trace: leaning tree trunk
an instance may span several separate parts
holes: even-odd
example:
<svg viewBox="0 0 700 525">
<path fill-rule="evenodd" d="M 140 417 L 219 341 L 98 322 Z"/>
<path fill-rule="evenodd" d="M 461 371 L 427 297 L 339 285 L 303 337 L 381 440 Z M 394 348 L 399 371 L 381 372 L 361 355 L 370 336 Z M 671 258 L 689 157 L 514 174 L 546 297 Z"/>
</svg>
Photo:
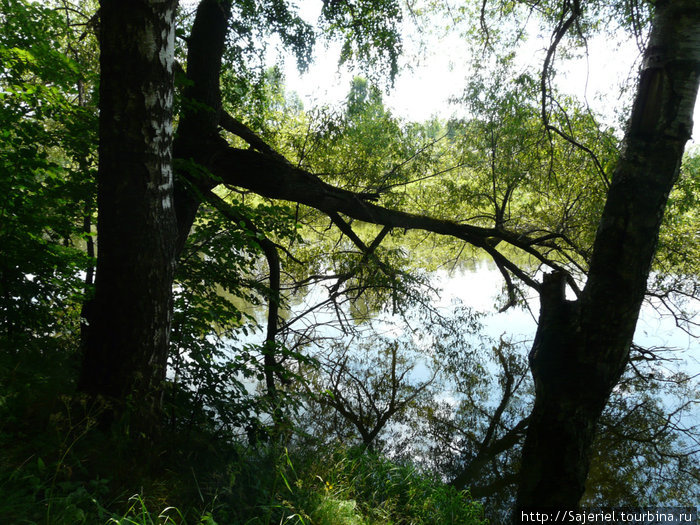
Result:
<svg viewBox="0 0 700 525">
<path fill-rule="evenodd" d="M 172 148 L 172 122 L 175 0 L 102 0 L 100 14 L 100 89 L 98 203 L 98 255 L 94 297 L 86 309 L 87 325 L 79 389 L 90 394 L 107 396 L 121 404 L 130 399 L 146 410 L 157 409 L 160 401 L 158 393 L 165 375 L 172 306 L 171 289 L 173 280 L 176 222 L 173 203 Z"/>
<path fill-rule="evenodd" d="M 188 40 L 186 71 L 188 84 L 181 97 L 189 103 L 183 105 L 174 146 L 176 165 L 181 164 L 175 173 L 175 206 L 179 232 L 176 247 L 177 257 L 182 252 L 204 194 L 216 186 L 219 182 L 207 174 L 211 163 L 219 151 L 227 148 L 227 143 L 219 134 L 219 124 L 221 105 L 220 78 L 229 20 L 231 15 L 230 8 L 231 0 L 201 0 L 197 8 L 196 14 Z"/>
<path fill-rule="evenodd" d="M 535 382 L 536 396 L 523 452 L 515 518 L 516 523 L 523 522 L 521 511 L 531 508 L 574 509 L 583 493 L 590 462 L 590 451 L 598 418 L 625 367 L 657 242 L 662 217 L 669 193 L 677 177 L 685 144 L 692 130 L 692 117 L 700 73 L 700 3 L 696 0 L 658 0 L 651 34 L 620 158 L 615 171 L 597 234 L 586 285 L 578 301 L 567 301 L 564 296 L 564 278 L 557 274 L 547 276 L 542 286 L 539 326 L 530 355 L 530 365 Z"/>
</svg>

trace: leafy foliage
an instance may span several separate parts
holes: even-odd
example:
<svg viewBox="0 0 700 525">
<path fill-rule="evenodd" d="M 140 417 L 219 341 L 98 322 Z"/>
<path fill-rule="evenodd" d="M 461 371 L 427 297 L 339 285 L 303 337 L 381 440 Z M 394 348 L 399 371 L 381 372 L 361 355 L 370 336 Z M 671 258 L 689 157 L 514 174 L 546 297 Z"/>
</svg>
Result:
<svg viewBox="0 0 700 525">
<path fill-rule="evenodd" d="M 3 63 L 0 81 L 0 118 L 5 125 L 0 135 L 0 243 L 3 247 L 3 256 L 0 260 L 0 335 L 5 349 L 44 344 L 49 346 L 63 338 L 71 339 L 76 330 L 77 318 L 84 290 L 80 274 L 92 264 L 81 245 L 91 233 L 82 229 L 93 212 L 94 149 L 96 121 L 93 108 L 73 102 L 90 84 L 92 72 L 79 61 L 84 56 L 69 57 L 68 49 L 76 39 L 58 12 L 32 3 L 4 0 L 2 7 L 3 28 L 0 34 L 0 57 Z"/>
<path fill-rule="evenodd" d="M 384 522 L 403 523 L 483 523 L 480 507 L 472 503 L 462 494 L 450 487 L 442 487 L 433 479 L 418 472 L 411 465 L 397 465 L 379 457 L 366 454 L 359 454 L 351 450 L 346 459 L 341 456 L 338 461 L 341 468 L 336 467 L 337 472 L 329 471 L 330 475 L 324 480 L 329 489 L 342 494 L 343 484 L 352 490 L 351 494 L 375 513 Z"/>
<path fill-rule="evenodd" d="M 255 336 L 260 333 L 258 314 L 273 298 L 267 280 L 266 270 L 261 263 L 261 239 L 297 239 L 296 225 L 285 207 L 263 203 L 253 206 L 233 199 L 227 209 L 228 216 L 224 216 L 213 208 L 203 211 L 200 219 L 190 236 L 178 268 L 175 286 L 175 312 L 173 322 L 172 350 L 169 364 L 173 375 L 171 384 L 173 420 L 180 419 L 178 426 L 189 427 L 215 423 L 219 431 L 228 434 L 257 424 L 262 415 L 274 411 L 269 400 L 261 399 L 255 391 L 257 382 L 263 381 L 265 374 L 261 345 L 255 342 Z M 280 346 L 275 349 L 279 359 L 303 359 Z"/>
<path fill-rule="evenodd" d="M 398 71 L 398 58 L 401 52 L 401 43 L 397 28 L 402 18 L 401 8 L 396 0 L 355 0 L 346 2 L 334 0 L 324 0 L 323 13 L 328 30 L 331 34 L 340 36 L 342 41 L 341 64 L 352 60 L 365 61 L 378 70 L 387 71 L 392 82 Z"/>
<path fill-rule="evenodd" d="M 94 17 L 65 2 L 60 10 L 17 0 L 0 0 L 0 119 L 6 125 L 0 132 L 0 422 L 0 514 L 25 523 L 216 523 L 483 523 L 482 510 L 468 495 L 442 483 L 473 469 L 467 485 L 487 496 L 487 514 L 496 516 L 510 504 L 522 433 L 532 398 L 523 351 L 509 341 L 479 339 L 479 316 L 465 308 L 446 316 L 432 305 L 431 276 L 415 267 L 457 266 L 474 259 L 465 243 L 369 226 L 237 192 L 206 196 L 177 267 L 164 431 L 159 449 L 144 454 L 125 445 L 125 434 L 105 435 L 97 427 L 103 404 L 72 395 L 81 307 L 91 290 L 96 130 Z M 304 68 L 319 30 L 343 40 L 342 62 L 358 61 L 397 74 L 402 13 L 395 0 L 325 1 L 319 29 L 304 23 L 286 1 L 232 2 L 233 14 L 222 76 L 223 108 L 246 122 L 289 160 L 329 182 L 397 209 L 550 240 L 542 256 L 584 275 L 610 174 L 618 158 L 614 130 L 600 128 L 593 113 L 548 85 L 542 119 L 540 72 L 516 70 L 513 55 L 478 62 L 462 101 L 470 116 L 454 121 L 404 122 L 385 107 L 376 79 L 354 78 L 344 107 L 307 109 L 286 91 L 280 69 L 264 67 L 265 41 L 275 33 Z M 644 504 L 686 500 L 697 486 L 695 435 L 674 418 L 698 401 L 689 378 L 650 368 L 646 376 L 628 374 L 604 414 L 586 501 L 592 504 Z M 658 300 L 678 306 L 697 295 L 698 154 L 688 154 L 667 214 L 653 282 Z M 483 7 L 483 20 L 473 5 L 454 12 L 482 22 L 492 16 L 518 17 L 531 8 L 520 2 L 496 2 Z M 609 7 L 623 23 L 642 24 L 647 14 L 626 1 Z M 280 290 L 272 290 L 272 265 L 264 255 L 264 241 L 282 254 Z M 481 34 L 487 47 L 522 37 L 504 26 Z M 260 390 L 270 370 L 264 363 L 265 351 L 274 353 L 277 399 Z M 597 7 L 587 5 L 578 40 L 603 23 Z M 400 337 L 363 329 L 390 317 L 403 322 Z M 275 341 L 262 343 L 265 312 L 274 304 L 282 311 L 270 324 Z M 543 2 L 539 8 L 545 21 L 561 21 L 559 2 Z M 322 332 L 331 326 L 359 340 L 349 345 Z M 334 322 L 313 319 L 324 304 L 336 316 Z M 535 275 L 540 267 L 529 260 L 522 270 Z M 669 416 L 669 398 L 683 401 Z M 502 487 L 487 494 L 483 489 L 503 481 Z M 183 14 L 180 36 L 186 35 L 187 14 Z M 435 387 L 439 368 L 442 391 Z M 234 146 L 243 140 L 226 135 Z"/>
</svg>

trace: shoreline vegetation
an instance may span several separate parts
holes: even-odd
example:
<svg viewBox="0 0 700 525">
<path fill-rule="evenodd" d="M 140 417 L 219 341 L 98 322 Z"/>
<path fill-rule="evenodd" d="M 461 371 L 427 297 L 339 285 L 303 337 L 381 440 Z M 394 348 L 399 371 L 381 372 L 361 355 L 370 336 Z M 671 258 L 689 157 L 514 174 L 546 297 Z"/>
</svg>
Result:
<svg viewBox="0 0 700 525">
<path fill-rule="evenodd" d="M 529 524 L 520 510 L 696 504 L 700 482 L 700 374 L 658 339 L 667 322 L 689 337 L 700 336 L 700 149 L 688 149 L 700 80 L 700 5 L 697 0 L 318 0 L 318 13 L 306 20 L 297 0 L 0 0 L 0 524 L 417 525 Z M 414 121 L 393 113 L 386 96 L 402 71 L 420 71 L 436 38 L 464 44 L 463 80 L 454 85 L 454 118 Z M 300 73 L 319 55 L 333 53 L 338 70 L 353 73 L 342 102 L 309 101 L 288 89 L 279 56 L 294 56 Z M 628 61 L 631 47 L 639 49 L 638 73 L 606 94 L 612 106 L 600 115 L 579 90 L 566 91 L 562 78 L 584 62 Z M 593 59 L 589 44 L 605 39 L 610 53 Z M 668 317 L 648 316 L 650 304 Z"/>
</svg>

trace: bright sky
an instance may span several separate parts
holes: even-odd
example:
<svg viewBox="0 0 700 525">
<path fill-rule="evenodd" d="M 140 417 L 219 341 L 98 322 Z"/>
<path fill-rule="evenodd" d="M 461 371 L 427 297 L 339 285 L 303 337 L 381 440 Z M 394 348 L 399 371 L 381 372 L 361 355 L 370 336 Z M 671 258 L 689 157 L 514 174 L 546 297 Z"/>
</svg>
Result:
<svg viewBox="0 0 700 525">
<path fill-rule="evenodd" d="M 404 46 L 409 62 L 413 53 L 418 55 L 417 63 L 413 63 L 411 69 L 403 68 L 390 92 L 384 94 L 384 101 L 394 114 L 408 120 L 422 121 L 434 116 L 446 119 L 459 114 L 461 108 L 449 103 L 450 97 L 460 96 L 466 83 L 470 60 L 465 44 L 457 34 L 442 38 L 432 37 L 428 46 L 429 50 L 419 54 L 416 41 L 412 37 L 404 38 Z M 616 43 L 602 36 L 588 42 L 589 56 L 571 62 L 559 72 L 560 89 L 578 97 L 584 97 L 596 113 L 609 115 L 612 120 L 612 109 L 620 106 L 619 94 L 621 85 L 636 77 L 636 62 L 639 54 L 634 41 Z M 294 60 L 286 60 L 285 72 L 287 88 L 299 94 L 306 107 L 322 104 L 341 104 L 348 91 L 354 73 L 338 67 L 340 45 L 332 45 L 325 49 L 322 44 L 317 50 L 314 62 L 306 73 L 301 74 L 297 71 Z M 539 68 L 543 62 L 549 34 L 518 51 L 519 55 Z M 311 24 L 319 18 L 322 4 L 321 0 L 301 0 L 299 14 Z M 695 108 L 695 122 L 700 122 L 700 99 Z M 692 142 L 700 145 L 700 137 L 696 136 Z"/>
</svg>

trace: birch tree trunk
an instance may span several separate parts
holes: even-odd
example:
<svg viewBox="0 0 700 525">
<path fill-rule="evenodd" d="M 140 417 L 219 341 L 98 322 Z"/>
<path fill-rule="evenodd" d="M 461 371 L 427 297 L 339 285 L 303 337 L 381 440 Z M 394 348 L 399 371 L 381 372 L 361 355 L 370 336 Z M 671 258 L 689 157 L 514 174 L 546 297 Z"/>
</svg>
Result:
<svg viewBox="0 0 700 525">
<path fill-rule="evenodd" d="M 158 393 L 165 375 L 171 316 L 176 224 L 173 203 L 172 149 L 172 122 L 175 0 L 102 0 L 100 15 L 101 82 L 100 89 L 98 200 L 98 254 L 94 297 L 86 308 L 87 328 L 79 388 L 86 393 L 106 396 L 123 403 L 129 397 L 148 410 L 157 409 L 160 401 Z"/>
<path fill-rule="evenodd" d="M 564 296 L 564 277 L 557 274 L 547 275 L 542 287 L 539 326 L 530 355 L 530 365 L 535 382 L 536 396 L 523 452 L 515 522 L 523 522 L 521 511 L 534 508 L 574 509 L 580 501 L 589 467 L 591 446 L 599 416 L 627 364 L 629 351 L 657 243 L 660 226 L 669 193 L 677 177 L 686 141 L 690 138 L 693 111 L 700 77 L 700 3 L 696 0 L 659 0 L 656 4 L 651 33 L 620 158 L 615 171 L 597 234 L 586 285 L 578 301 L 567 301 Z"/>
</svg>

